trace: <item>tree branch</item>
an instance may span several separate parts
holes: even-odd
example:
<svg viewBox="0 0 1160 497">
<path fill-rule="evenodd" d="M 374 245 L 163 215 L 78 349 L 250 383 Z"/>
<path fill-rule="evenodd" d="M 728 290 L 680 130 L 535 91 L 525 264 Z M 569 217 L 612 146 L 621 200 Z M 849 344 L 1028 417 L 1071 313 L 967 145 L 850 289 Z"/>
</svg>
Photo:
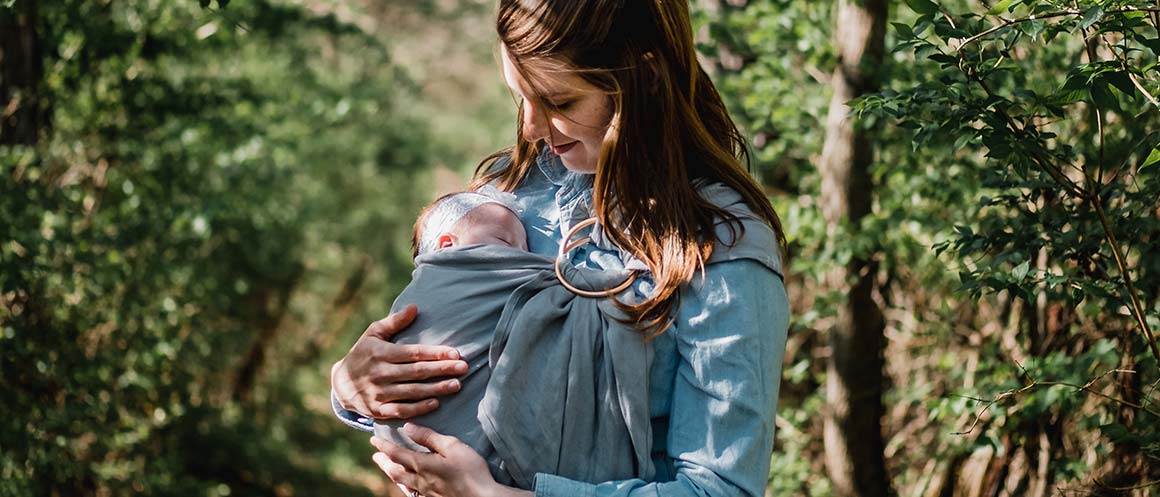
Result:
<svg viewBox="0 0 1160 497">
<path fill-rule="evenodd" d="M 1133 314 L 1145 336 L 1153 356 L 1160 362 L 1160 349 L 1148 323 L 1133 283 L 1124 257 L 1104 212 L 1102 198 L 1097 194 L 1091 198 L 1106 237 L 1112 249 L 1115 261 L 1123 279 L 1132 305 Z"/>
<path fill-rule="evenodd" d="M 1059 386 L 1064 386 L 1072 388 L 1079 392 L 1086 392 L 1122 405 L 1143 411 L 1160 418 L 1160 412 L 1150 409 L 1146 405 L 1138 404 L 1111 396 L 1091 389 L 1091 386 L 1108 375 L 1115 373 L 1136 374 L 1135 370 L 1117 369 L 1112 369 L 1090 380 L 1083 385 L 1077 385 L 1072 383 L 1060 381 L 1042 381 L 1036 380 L 1026 375 L 1031 382 L 1019 389 L 1002 392 L 993 399 L 986 401 L 973 397 L 958 395 L 961 397 L 985 403 L 983 407 L 976 412 L 972 424 L 964 431 L 952 432 L 952 435 L 966 435 L 971 433 L 979 423 L 983 415 L 996 404 L 1008 399 L 1042 387 Z"/>
<path fill-rule="evenodd" d="M 1051 12 L 1014 19 L 1009 20 L 999 17 L 1003 24 L 995 26 L 968 38 L 956 48 L 959 51 L 971 44 L 996 32 L 1005 27 L 1025 22 L 1062 17 L 1083 15 L 1085 11 L 1077 9 L 1066 9 L 1066 10 Z M 1134 12 L 1150 12 L 1155 13 L 1160 12 L 1160 7 L 1135 7 L 1129 6 L 1105 11 L 1105 15 L 1112 14 Z"/>
</svg>

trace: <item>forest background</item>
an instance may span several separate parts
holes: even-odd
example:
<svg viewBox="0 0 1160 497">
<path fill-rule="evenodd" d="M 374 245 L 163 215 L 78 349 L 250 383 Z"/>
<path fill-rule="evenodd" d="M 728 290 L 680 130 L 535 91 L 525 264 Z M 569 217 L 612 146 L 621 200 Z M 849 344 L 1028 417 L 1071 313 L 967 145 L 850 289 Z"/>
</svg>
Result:
<svg viewBox="0 0 1160 497">
<path fill-rule="evenodd" d="M 327 372 L 370 321 L 382 317 L 411 271 L 407 232 L 420 204 L 464 183 L 479 158 L 514 141 L 515 103 L 503 87 L 496 62 L 491 0 L 0 0 L 0 407 L 0 496 L 248 496 L 385 495 L 393 490 L 371 463 L 366 437 L 335 422 L 328 404 Z M 751 142 L 752 168 L 782 216 L 791 247 L 786 259 L 793 312 L 767 495 L 825 496 L 1160 495 L 1160 350 L 1160 147 L 1160 3 L 1134 0 L 862 1 L 698 0 L 692 3 L 700 55 Z"/>
</svg>

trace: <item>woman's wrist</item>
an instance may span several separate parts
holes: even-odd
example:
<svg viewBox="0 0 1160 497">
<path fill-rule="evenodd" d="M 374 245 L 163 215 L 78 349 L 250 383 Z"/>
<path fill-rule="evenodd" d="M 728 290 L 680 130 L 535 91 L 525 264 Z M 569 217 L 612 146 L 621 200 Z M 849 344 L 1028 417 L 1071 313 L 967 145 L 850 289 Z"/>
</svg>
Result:
<svg viewBox="0 0 1160 497">
<path fill-rule="evenodd" d="M 534 492 L 523 490 L 513 487 L 511 487 L 496 483 L 492 491 L 485 497 L 533 497 L 535 496 Z"/>
</svg>

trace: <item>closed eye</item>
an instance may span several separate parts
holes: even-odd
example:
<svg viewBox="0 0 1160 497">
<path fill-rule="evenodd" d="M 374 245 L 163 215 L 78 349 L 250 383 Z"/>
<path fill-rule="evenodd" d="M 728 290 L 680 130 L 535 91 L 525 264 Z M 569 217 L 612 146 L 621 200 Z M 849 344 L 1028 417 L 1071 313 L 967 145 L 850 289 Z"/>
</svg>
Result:
<svg viewBox="0 0 1160 497">
<path fill-rule="evenodd" d="M 552 106 L 560 110 L 564 110 L 572 106 L 575 102 L 575 100 L 567 100 L 560 102 L 549 102 Z"/>
</svg>

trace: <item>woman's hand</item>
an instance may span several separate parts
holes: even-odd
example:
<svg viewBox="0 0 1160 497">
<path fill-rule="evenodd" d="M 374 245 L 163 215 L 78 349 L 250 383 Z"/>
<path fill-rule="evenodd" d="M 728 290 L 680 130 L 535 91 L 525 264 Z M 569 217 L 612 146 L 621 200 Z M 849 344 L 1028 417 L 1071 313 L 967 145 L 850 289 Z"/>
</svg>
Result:
<svg viewBox="0 0 1160 497">
<path fill-rule="evenodd" d="M 498 484 L 493 478 L 484 459 L 471 448 L 454 437 L 440 434 L 431 429 L 408 423 L 404 428 L 404 433 L 418 444 L 430 449 L 432 453 L 420 453 L 403 448 L 377 437 L 371 437 L 371 443 L 379 450 L 372 458 L 382 471 L 394 481 L 425 497 L 532 497 L 533 493 Z"/>
<path fill-rule="evenodd" d="M 434 397 L 450 394 L 460 390 L 460 381 L 453 379 L 431 383 L 420 382 L 432 378 L 461 375 L 467 372 L 467 363 L 461 360 L 457 351 L 451 347 L 428 345 L 402 345 L 389 342 L 390 337 L 409 326 L 417 314 L 416 306 L 410 305 L 403 310 L 371 324 L 345 357 L 333 365 L 331 372 L 331 385 L 337 399 L 344 408 L 378 419 L 405 419 L 425 414 L 437 408 L 439 403 Z"/>
</svg>

